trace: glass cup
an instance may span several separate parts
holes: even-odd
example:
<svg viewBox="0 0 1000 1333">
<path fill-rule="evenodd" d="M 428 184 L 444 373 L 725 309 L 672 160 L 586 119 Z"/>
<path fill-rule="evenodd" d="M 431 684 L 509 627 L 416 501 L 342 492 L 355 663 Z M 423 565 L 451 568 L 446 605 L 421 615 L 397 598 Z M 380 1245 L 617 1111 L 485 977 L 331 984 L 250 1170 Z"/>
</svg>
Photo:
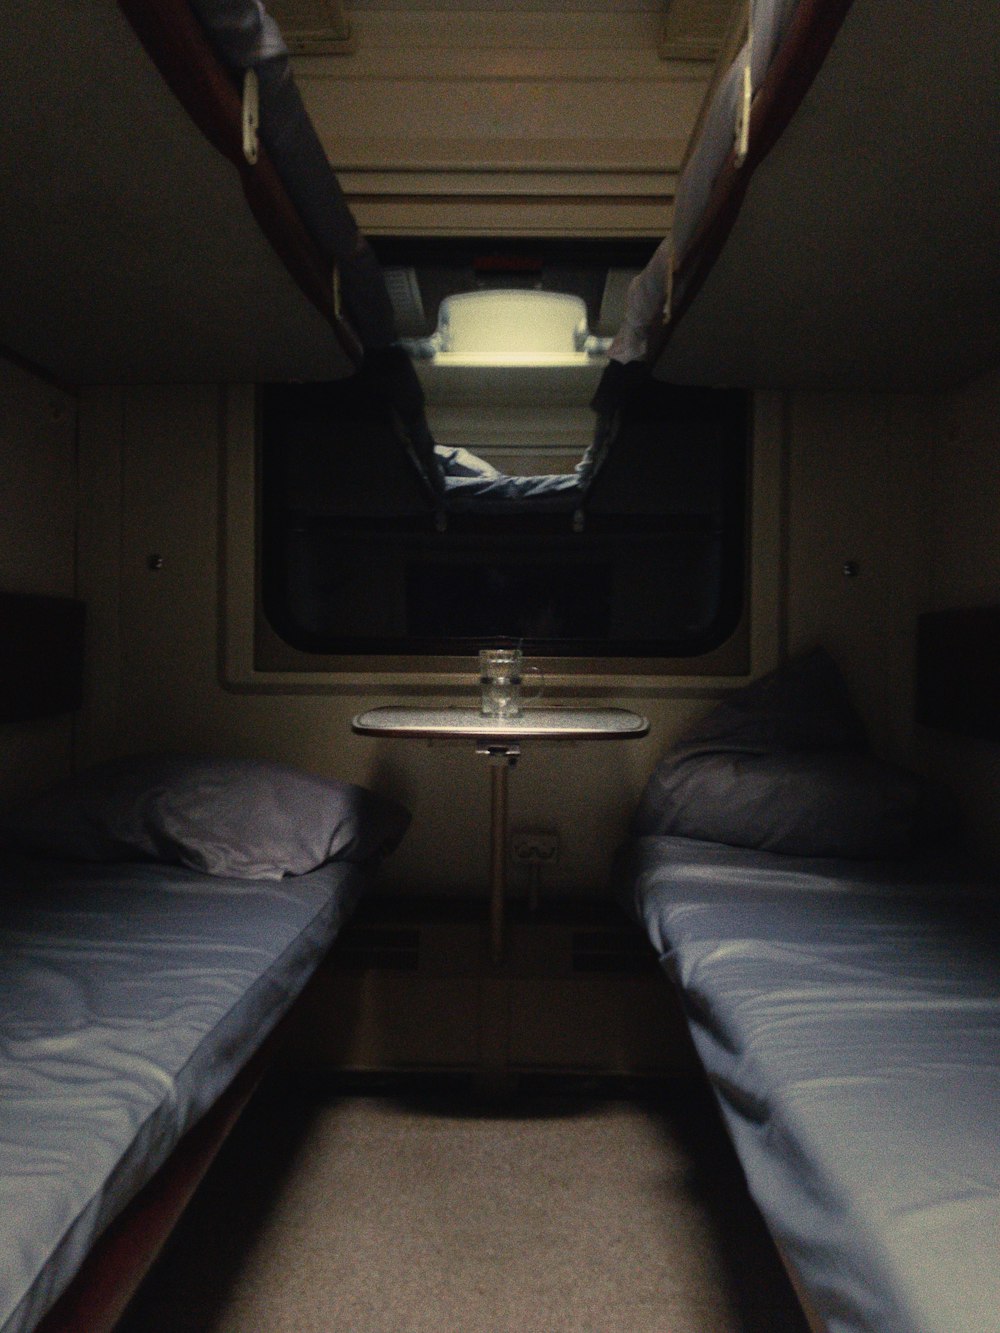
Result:
<svg viewBox="0 0 1000 1333">
<path fill-rule="evenodd" d="M 518 716 L 521 712 L 521 705 L 529 696 L 523 692 L 523 682 L 526 675 L 534 676 L 536 680 L 530 698 L 538 698 L 541 693 L 542 674 L 539 668 L 524 665 L 522 650 L 515 648 L 482 649 L 479 654 L 481 698 L 481 711 L 485 717 L 509 718 Z"/>
</svg>

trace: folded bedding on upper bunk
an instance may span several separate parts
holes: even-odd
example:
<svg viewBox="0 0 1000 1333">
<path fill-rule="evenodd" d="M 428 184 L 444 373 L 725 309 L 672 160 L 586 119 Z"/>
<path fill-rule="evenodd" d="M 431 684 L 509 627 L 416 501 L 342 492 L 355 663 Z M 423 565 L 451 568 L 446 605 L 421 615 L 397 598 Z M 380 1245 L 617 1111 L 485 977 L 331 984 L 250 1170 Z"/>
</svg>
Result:
<svg viewBox="0 0 1000 1333">
<path fill-rule="evenodd" d="M 445 510 L 453 512 L 507 513 L 512 512 L 559 512 L 573 509 L 584 497 L 587 480 L 579 466 L 574 472 L 566 474 L 513 475 L 502 472 L 484 459 L 463 447 L 436 445 L 433 451 L 443 477 Z"/>
<path fill-rule="evenodd" d="M 0 1330 L 17 1333 L 33 1328 L 66 1287 L 107 1225 L 153 1176 L 185 1134 L 218 1099 L 284 1016 L 315 970 L 368 880 L 367 867 L 401 838 L 408 816 L 401 806 L 357 787 L 270 763 L 154 755 L 116 761 L 89 771 L 26 803 L 4 819 L 3 836 L 12 847 L 0 854 L 0 983 L 5 1001 L 0 1040 Z"/>
<path fill-rule="evenodd" d="M 618 866 L 621 888 L 681 991 L 692 1034 L 745 1170 L 752 1193 L 831 1333 L 981 1333 L 1000 1328 L 1000 900 L 994 889 L 974 886 L 939 862 L 914 865 L 800 858 L 673 837 L 639 838 Z"/>
<path fill-rule="evenodd" d="M 507 513 L 530 512 L 564 512 L 574 510 L 585 498 L 586 484 L 578 474 L 509 475 L 498 472 L 495 477 L 479 476 L 454 476 L 445 474 L 445 507 L 448 512 Z"/>
</svg>

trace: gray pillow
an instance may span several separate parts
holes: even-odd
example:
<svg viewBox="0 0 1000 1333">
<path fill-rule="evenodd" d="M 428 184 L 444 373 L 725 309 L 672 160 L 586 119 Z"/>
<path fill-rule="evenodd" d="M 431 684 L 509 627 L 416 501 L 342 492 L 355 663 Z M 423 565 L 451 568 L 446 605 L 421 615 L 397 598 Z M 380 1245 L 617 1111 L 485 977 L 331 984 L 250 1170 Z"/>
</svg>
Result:
<svg viewBox="0 0 1000 1333">
<path fill-rule="evenodd" d="M 714 753 L 722 751 L 764 754 L 790 751 L 827 749 L 861 751 L 867 748 L 866 730 L 852 703 L 844 681 L 835 662 L 826 651 L 818 646 L 727 697 L 722 703 L 688 729 L 672 751 L 676 754 Z"/>
<path fill-rule="evenodd" d="M 163 754 L 137 756 L 97 766 L 22 804 L 6 816 L 0 829 L 6 843 L 60 857 L 90 861 L 152 860 L 189 867 L 211 875 L 268 880 L 305 873 L 330 860 L 363 862 L 389 851 L 401 840 L 411 816 L 400 804 L 351 783 L 317 777 L 280 764 L 257 760 L 206 758 Z"/>
<path fill-rule="evenodd" d="M 936 792 L 923 779 L 868 755 L 828 750 L 773 754 L 719 753 L 676 758 L 660 764 L 648 783 L 633 824 L 635 834 L 667 834 L 802 856 L 873 859 L 905 856 L 945 814 Z"/>
<path fill-rule="evenodd" d="M 867 753 L 866 733 L 835 662 L 823 648 L 816 648 L 736 692 L 691 727 L 657 765 L 644 790 L 631 829 L 637 835 L 673 835 L 806 856 L 870 858 L 902 856 L 927 835 L 936 837 L 952 828 L 956 818 L 949 793 L 917 776 L 882 762 Z"/>
</svg>

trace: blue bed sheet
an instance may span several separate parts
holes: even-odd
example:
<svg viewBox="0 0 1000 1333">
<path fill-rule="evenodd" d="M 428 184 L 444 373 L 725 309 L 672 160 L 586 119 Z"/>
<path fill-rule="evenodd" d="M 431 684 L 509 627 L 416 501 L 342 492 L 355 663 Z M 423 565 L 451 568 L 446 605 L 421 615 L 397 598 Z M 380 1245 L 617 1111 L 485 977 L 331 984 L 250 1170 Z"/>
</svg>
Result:
<svg viewBox="0 0 1000 1333">
<path fill-rule="evenodd" d="M 939 865 L 908 867 L 794 858 L 677 838 L 643 838 L 618 866 L 623 891 L 681 992 L 694 1039 L 757 1203 L 832 1333 L 990 1333 L 1000 1329 L 1000 899 L 992 886 L 978 886 Z"/>
<path fill-rule="evenodd" d="M 346 863 L 331 863 L 309 874 L 279 881 L 231 880 L 151 864 L 83 865 L 6 856 L 0 864 L 0 1086 L 0 1330 L 17 1333 L 32 1329 L 70 1281 L 103 1229 L 161 1166 L 183 1135 L 217 1099 L 300 993 L 362 889 L 365 873 Z"/>
</svg>

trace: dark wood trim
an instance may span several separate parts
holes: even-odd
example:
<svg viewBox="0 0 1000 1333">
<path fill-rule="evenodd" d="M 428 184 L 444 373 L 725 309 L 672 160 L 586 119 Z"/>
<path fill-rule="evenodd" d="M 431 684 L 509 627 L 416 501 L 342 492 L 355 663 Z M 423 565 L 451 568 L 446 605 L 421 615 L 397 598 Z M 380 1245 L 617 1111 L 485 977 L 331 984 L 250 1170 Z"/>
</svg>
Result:
<svg viewBox="0 0 1000 1333">
<path fill-rule="evenodd" d="M 74 1280 L 36 1329 L 36 1333 L 110 1333 L 148 1272 L 256 1088 L 264 1069 L 255 1061 L 247 1067 L 219 1101 L 186 1136 L 162 1168 L 102 1235 Z"/>
<path fill-rule="evenodd" d="M 118 0 L 118 5 L 165 81 L 205 137 L 238 170 L 247 202 L 259 226 L 297 284 L 330 324 L 347 355 L 359 364 L 362 354 L 359 340 L 338 313 L 334 293 L 332 268 L 325 262 L 299 216 L 264 146 L 260 146 L 257 161 L 252 167 L 243 156 L 242 100 L 233 78 L 217 58 L 203 30 L 186 0 Z"/>
<path fill-rule="evenodd" d="M 742 165 L 737 165 L 735 152 L 731 152 L 717 177 L 704 214 L 686 250 L 675 265 L 671 319 L 652 340 L 651 359 L 655 363 L 714 266 L 736 222 L 754 172 L 780 138 L 817 75 L 854 0 L 801 0 L 786 36 L 754 98 L 751 110 L 748 154 Z"/>
</svg>

